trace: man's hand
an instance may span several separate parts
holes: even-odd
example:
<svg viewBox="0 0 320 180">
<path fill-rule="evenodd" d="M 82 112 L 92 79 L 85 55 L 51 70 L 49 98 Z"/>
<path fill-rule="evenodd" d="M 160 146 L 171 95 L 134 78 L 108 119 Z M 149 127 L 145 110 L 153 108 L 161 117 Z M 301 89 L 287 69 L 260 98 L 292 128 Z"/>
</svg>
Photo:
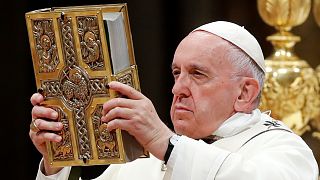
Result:
<svg viewBox="0 0 320 180">
<path fill-rule="evenodd" d="M 168 141 L 170 137 L 174 134 L 161 120 L 158 115 L 151 101 L 147 98 L 141 93 L 133 88 L 124 84 L 117 82 L 110 82 L 109 85 L 110 89 L 116 91 L 122 95 L 126 96 L 128 98 L 115 98 L 108 101 L 103 105 L 103 116 L 101 120 L 104 122 L 108 122 L 108 130 L 110 131 L 119 128 L 128 132 L 136 138 L 139 143 L 160 160 L 163 160 L 164 155 L 168 145 Z"/>
<path fill-rule="evenodd" d="M 43 172 L 45 175 L 49 175 L 54 174 L 60 171 L 63 168 L 54 168 L 50 167 L 48 159 L 48 155 L 46 145 L 46 141 L 50 141 L 57 142 L 61 141 L 62 137 L 52 132 L 54 131 L 58 131 L 62 130 L 63 126 L 61 122 L 57 122 L 55 121 L 58 117 L 58 113 L 52 109 L 40 105 L 44 100 L 43 96 L 38 93 L 34 93 L 36 94 L 33 94 L 30 100 L 33 106 L 32 111 L 32 118 L 33 122 L 38 129 L 37 131 L 30 129 L 29 134 L 30 137 L 34 145 L 37 149 L 42 155 L 44 160 L 44 168 Z M 49 119 L 53 121 L 51 121 L 45 119 Z"/>
</svg>

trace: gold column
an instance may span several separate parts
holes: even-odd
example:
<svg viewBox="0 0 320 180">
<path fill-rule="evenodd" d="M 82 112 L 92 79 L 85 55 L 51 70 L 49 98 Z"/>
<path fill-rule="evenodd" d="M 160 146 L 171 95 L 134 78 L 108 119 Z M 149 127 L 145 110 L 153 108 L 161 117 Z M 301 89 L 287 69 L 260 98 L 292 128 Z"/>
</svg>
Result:
<svg viewBox="0 0 320 180">
<path fill-rule="evenodd" d="M 265 59 L 267 72 L 266 75 L 266 79 L 262 95 L 262 99 L 260 107 L 261 110 L 271 110 L 271 115 L 275 118 L 283 121 L 295 132 L 299 135 L 302 135 L 306 132 L 311 130 L 310 123 L 319 113 L 320 105 L 319 83 L 315 72 L 306 61 L 297 56 L 294 51 L 294 45 L 302 39 L 300 37 L 290 32 L 293 27 L 303 24 L 310 12 L 311 6 L 311 0 L 258 0 L 258 11 L 265 23 L 275 28 L 277 32 L 267 37 L 267 40 L 270 41 L 274 49 L 273 53 Z"/>
</svg>

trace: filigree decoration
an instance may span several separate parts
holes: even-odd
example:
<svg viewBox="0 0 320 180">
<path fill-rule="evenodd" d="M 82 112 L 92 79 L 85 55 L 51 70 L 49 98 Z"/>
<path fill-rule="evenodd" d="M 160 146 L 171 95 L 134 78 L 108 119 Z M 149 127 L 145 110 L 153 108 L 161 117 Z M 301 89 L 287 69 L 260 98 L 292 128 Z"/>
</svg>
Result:
<svg viewBox="0 0 320 180">
<path fill-rule="evenodd" d="M 133 84 L 133 79 L 131 71 L 130 72 L 118 77 L 116 77 L 116 81 L 118 81 L 129 86 L 134 87 Z"/>
<path fill-rule="evenodd" d="M 101 43 L 99 29 L 97 18 L 96 16 L 88 16 L 84 17 L 77 17 L 78 32 L 80 40 L 81 48 L 81 52 L 83 61 L 93 70 L 100 70 L 105 69 L 105 67 L 103 59 Z"/>
<path fill-rule="evenodd" d="M 74 7 L 70 7 L 43 9 L 29 12 L 25 14 L 28 32 L 30 36 L 30 47 L 32 56 L 35 78 L 38 91 L 44 98 L 43 106 L 55 109 L 59 114 L 58 120 L 63 124 L 62 131 L 52 132 L 62 136 L 62 142 L 48 142 L 47 145 L 49 164 L 55 167 L 68 166 L 74 166 L 78 165 L 82 166 L 113 163 L 120 163 L 137 158 L 144 153 L 148 155 L 135 139 L 126 133 L 122 133 L 118 130 L 110 132 L 107 131 L 107 123 L 101 122 L 102 101 L 105 101 L 115 97 L 115 93 L 110 94 L 108 87 L 108 82 L 115 80 L 115 76 L 112 72 L 112 63 L 109 57 L 108 50 L 108 42 L 102 42 L 108 40 L 104 35 L 106 28 L 103 23 L 103 14 L 117 12 L 126 13 L 127 8 L 125 4 L 111 5 Z M 121 81 L 129 85 L 139 87 L 138 78 L 134 70 L 131 76 L 121 72 Z M 131 141 L 128 148 L 123 142 Z M 124 25 L 125 30 L 130 29 L 127 23 Z M 131 32 L 127 32 L 127 35 L 131 36 Z M 131 40 L 128 45 L 132 47 Z"/>
<path fill-rule="evenodd" d="M 58 98 L 62 99 L 64 103 L 73 113 L 73 117 L 77 135 L 79 155 L 79 159 L 83 159 L 85 161 L 92 158 L 92 155 L 87 127 L 87 122 L 85 118 L 85 110 L 91 101 L 94 95 L 109 95 L 109 91 L 106 88 L 107 80 L 105 77 L 101 78 L 95 78 L 89 79 L 88 75 L 82 68 L 78 66 L 78 61 L 76 57 L 72 27 L 71 17 L 66 17 L 64 18 L 58 18 L 59 26 L 62 37 L 62 43 L 64 59 L 66 65 L 60 72 L 60 74 L 57 80 L 43 81 L 41 87 L 43 95 L 47 98 Z M 84 31 L 90 30 L 98 35 L 98 30 L 97 26 L 91 26 L 94 28 L 83 28 Z M 89 25 L 84 20 L 85 25 Z M 67 151 L 66 147 L 63 151 Z M 98 57 L 102 59 L 102 56 Z M 65 156 L 65 153 L 61 154 Z"/>
<path fill-rule="evenodd" d="M 63 50 L 65 58 L 65 61 L 68 67 L 70 67 L 74 65 L 78 65 L 78 62 L 76 58 L 74 44 L 74 40 L 72 30 L 72 21 L 71 17 L 67 17 L 63 19 L 59 18 L 58 19 L 61 31 L 62 36 Z"/>
<path fill-rule="evenodd" d="M 66 115 L 60 108 L 56 107 L 51 107 L 54 109 L 58 112 L 59 116 L 58 121 L 60 121 L 63 125 L 63 129 L 57 134 L 59 135 L 63 138 L 62 139 L 61 141 L 56 143 L 52 142 L 51 141 L 52 146 L 53 158 L 55 160 L 70 160 L 74 159 L 74 156 L 72 146 L 71 135 L 67 116 Z"/>
<path fill-rule="evenodd" d="M 108 82 L 107 78 L 97 78 L 95 79 L 91 79 L 90 82 L 90 86 L 91 92 L 93 95 L 98 94 L 103 94 L 105 95 L 106 93 L 108 97 L 109 95 L 109 90 L 105 87 L 107 87 Z"/>
<path fill-rule="evenodd" d="M 60 87 L 60 83 L 58 81 L 54 81 L 54 80 L 52 81 L 42 81 L 41 84 L 42 94 L 45 98 L 49 98 L 54 97 L 61 96 L 62 94 Z"/>
<path fill-rule="evenodd" d="M 33 33 L 36 44 L 36 52 L 39 60 L 39 72 L 41 73 L 54 72 L 59 62 L 55 38 L 55 35 L 53 31 L 53 26 L 52 19 L 46 19 L 42 20 L 34 20 L 33 23 Z"/>
<path fill-rule="evenodd" d="M 119 155 L 119 150 L 115 132 L 109 132 L 107 129 L 107 125 L 106 123 L 102 123 L 100 120 L 102 116 L 101 111 L 102 113 L 102 105 L 100 104 L 101 105 L 97 105 L 95 110 L 93 114 L 92 115 L 93 123 L 95 131 L 94 134 L 95 134 L 96 144 L 98 152 L 98 157 L 99 159 L 112 158 L 119 158 L 120 154 Z"/>
<path fill-rule="evenodd" d="M 79 144 L 79 149 L 80 153 L 79 158 L 83 160 L 84 160 L 85 164 L 87 159 L 88 160 L 91 159 L 91 150 L 89 141 L 89 137 L 87 127 L 87 123 L 85 119 L 85 111 L 83 107 L 78 108 L 80 109 L 74 109 L 75 122 L 76 124 L 78 138 Z"/>
</svg>

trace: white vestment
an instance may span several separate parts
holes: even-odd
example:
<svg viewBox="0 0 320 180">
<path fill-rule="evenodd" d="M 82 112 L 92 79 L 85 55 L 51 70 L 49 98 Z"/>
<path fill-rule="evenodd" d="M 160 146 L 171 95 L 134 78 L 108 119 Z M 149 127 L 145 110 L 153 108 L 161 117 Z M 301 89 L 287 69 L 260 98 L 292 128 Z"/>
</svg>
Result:
<svg viewBox="0 0 320 180">
<path fill-rule="evenodd" d="M 246 180 L 250 179 L 257 180 L 318 180 L 318 176 L 319 172 L 317 163 L 313 155 L 312 151 L 302 139 L 301 137 L 293 133 L 280 121 L 276 121 L 266 114 L 256 109 L 251 114 L 237 113 L 224 122 L 213 134 L 222 138 L 211 144 L 207 144 L 201 140 L 195 140 L 182 135 L 173 150 L 166 166 L 167 170 L 162 170 L 163 161 L 156 159 L 153 155 L 149 158 L 143 158 L 124 164 L 114 164 L 109 166 L 96 180 L 163 180 L 203 180 L 207 179 L 226 180 Z M 51 180 L 56 179 L 63 180 L 67 180 L 70 172 L 71 167 L 66 167 L 57 174 L 49 176 L 44 176 L 39 167 L 37 178 L 39 180 Z"/>
</svg>

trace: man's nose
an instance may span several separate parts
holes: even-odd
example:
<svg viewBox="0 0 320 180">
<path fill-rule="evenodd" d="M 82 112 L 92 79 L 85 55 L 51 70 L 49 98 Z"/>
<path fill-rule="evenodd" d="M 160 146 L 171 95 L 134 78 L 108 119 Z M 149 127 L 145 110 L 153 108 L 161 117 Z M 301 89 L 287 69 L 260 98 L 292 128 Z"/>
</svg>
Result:
<svg viewBox="0 0 320 180">
<path fill-rule="evenodd" d="M 187 74 L 183 74 L 181 73 L 177 79 L 175 81 L 174 85 L 172 89 L 172 93 L 176 96 L 189 96 L 190 94 L 190 80 Z"/>
</svg>

